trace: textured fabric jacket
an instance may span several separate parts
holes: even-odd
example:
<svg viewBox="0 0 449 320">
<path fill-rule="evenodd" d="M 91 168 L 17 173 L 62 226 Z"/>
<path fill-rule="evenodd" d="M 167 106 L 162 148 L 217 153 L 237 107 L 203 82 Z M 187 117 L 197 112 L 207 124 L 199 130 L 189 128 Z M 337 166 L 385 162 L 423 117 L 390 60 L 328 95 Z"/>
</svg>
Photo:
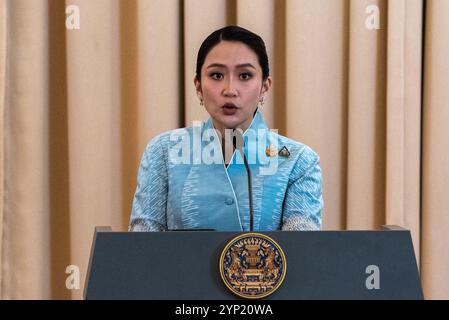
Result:
<svg viewBox="0 0 449 320">
<path fill-rule="evenodd" d="M 241 154 L 236 150 L 229 165 L 225 167 L 222 153 L 221 142 L 210 118 L 207 122 L 196 122 L 192 127 L 173 130 L 163 133 L 152 139 L 145 149 L 138 172 L 137 187 L 134 198 L 129 230 L 134 231 L 158 231 L 176 229 L 214 229 L 220 231 L 248 231 L 250 227 L 250 218 L 247 174 Z M 322 178 L 318 155 L 307 146 L 277 134 L 267 128 L 261 112 L 257 111 L 250 126 L 244 133 L 245 140 L 244 151 L 250 166 L 252 178 L 252 192 L 254 219 L 254 231 L 287 230 L 317 230 L 321 228 L 323 203 L 322 194 Z"/>
</svg>

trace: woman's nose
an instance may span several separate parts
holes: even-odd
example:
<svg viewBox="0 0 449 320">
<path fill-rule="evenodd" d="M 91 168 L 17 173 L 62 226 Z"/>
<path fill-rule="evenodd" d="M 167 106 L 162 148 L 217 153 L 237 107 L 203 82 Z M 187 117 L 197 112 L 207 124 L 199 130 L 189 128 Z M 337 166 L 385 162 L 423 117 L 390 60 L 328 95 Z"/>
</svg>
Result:
<svg viewBox="0 0 449 320">
<path fill-rule="evenodd" d="M 229 79 L 226 83 L 224 88 L 223 91 L 223 95 L 227 97 L 233 97 L 238 95 L 238 93 L 235 83 L 232 79 Z"/>
</svg>

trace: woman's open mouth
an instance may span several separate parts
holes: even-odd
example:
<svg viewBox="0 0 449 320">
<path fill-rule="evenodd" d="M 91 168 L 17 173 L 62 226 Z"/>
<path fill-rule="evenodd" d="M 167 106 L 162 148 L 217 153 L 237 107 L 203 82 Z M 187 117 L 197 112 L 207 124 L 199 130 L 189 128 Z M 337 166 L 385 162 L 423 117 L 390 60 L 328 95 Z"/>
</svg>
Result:
<svg viewBox="0 0 449 320">
<path fill-rule="evenodd" d="M 222 106 L 223 112 L 226 115 L 233 115 L 237 112 L 238 108 L 237 106 L 231 103 L 227 103 Z"/>
</svg>

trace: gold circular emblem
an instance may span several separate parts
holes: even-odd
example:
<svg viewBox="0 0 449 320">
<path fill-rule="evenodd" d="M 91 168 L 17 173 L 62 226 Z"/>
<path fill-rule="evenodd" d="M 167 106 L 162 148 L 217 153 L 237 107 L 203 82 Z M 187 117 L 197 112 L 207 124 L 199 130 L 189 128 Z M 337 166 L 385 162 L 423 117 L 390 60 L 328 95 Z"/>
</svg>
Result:
<svg viewBox="0 0 449 320">
<path fill-rule="evenodd" d="M 283 281 L 285 276 L 287 267 L 285 255 L 279 245 L 272 239 L 265 235 L 257 233 L 247 233 L 239 236 L 230 241 L 224 249 L 221 255 L 220 262 L 220 274 L 226 286 L 234 293 L 239 296 L 244 298 L 255 299 L 266 297 L 274 292 L 279 288 Z"/>
</svg>

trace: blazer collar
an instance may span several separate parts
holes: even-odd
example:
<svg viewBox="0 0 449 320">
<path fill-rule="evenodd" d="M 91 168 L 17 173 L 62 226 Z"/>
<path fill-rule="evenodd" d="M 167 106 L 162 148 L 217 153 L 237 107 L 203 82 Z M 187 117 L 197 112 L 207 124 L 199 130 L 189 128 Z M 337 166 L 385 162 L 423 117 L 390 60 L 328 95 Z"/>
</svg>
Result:
<svg viewBox="0 0 449 320">
<path fill-rule="evenodd" d="M 262 163 L 266 163 L 269 160 L 265 154 L 265 148 L 272 144 L 273 137 L 266 124 L 262 112 L 258 109 L 257 109 L 250 125 L 244 133 L 245 144 L 244 151 L 249 163 L 258 165 Z M 232 157 L 231 164 L 243 164 L 243 159 L 237 149 Z M 204 123 L 203 130 L 214 129 L 212 118 L 211 117 Z M 216 143 L 219 144 L 218 149 L 221 150 L 221 141 L 219 141 L 218 136 L 215 131 Z M 259 141 L 262 136 L 265 141 Z"/>
</svg>

